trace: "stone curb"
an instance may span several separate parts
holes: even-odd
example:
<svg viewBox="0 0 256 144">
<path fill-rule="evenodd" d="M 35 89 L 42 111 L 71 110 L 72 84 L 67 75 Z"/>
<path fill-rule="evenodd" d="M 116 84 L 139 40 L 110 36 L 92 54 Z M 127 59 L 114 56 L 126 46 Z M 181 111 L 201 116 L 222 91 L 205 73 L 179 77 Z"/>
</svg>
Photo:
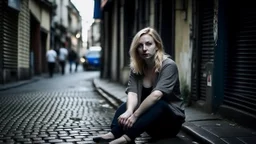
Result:
<svg viewBox="0 0 256 144">
<path fill-rule="evenodd" d="M 4 91 L 9 89 L 14 88 L 28 84 L 38 81 L 40 80 L 38 79 L 32 79 L 30 80 L 29 80 L 18 82 L 12 84 L 8 84 L 6 85 L 0 86 L 0 91 Z"/>
<path fill-rule="evenodd" d="M 204 144 L 213 144 L 215 143 L 205 137 L 199 133 L 195 131 L 191 128 L 188 126 L 186 126 L 182 125 L 181 130 L 182 130 L 186 133 L 194 138 L 200 142 Z M 185 122 L 188 123 L 190 122 Z"/>
</svg>

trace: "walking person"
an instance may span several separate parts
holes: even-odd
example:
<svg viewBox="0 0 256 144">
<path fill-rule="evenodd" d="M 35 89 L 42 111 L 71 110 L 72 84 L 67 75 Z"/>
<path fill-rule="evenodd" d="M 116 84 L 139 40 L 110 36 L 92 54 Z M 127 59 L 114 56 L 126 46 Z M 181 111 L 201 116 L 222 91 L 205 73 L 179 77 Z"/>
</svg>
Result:
<svg viewBox="0 0 256 144">
<path fill-rule="evenodd" d="M 77 72 L 78 63 L 77 62 L 78 57 L 76 52 L 72 49 L 71 49 L 68 55 L 69 64 L 69 68 L 70 74 L 73 70 L 73 68 L 72 67 L 74 63 L 75 65 L 75 72 Z"/>
<path fill-rule="evenodd" d="M 49 48 L 51 49 L 47 51 L 46 56 L 48 64 L 49 77 L 53 77 L 54 70 L 57 58 L 57 54 L 56 51 L 51 48 Z"/>
<path fill-rule="evenodd" d="M 61 67 L 61 74 L 64 75 L 65 73 L 65 68 L 68 54 L 68 50 L 64 47 L 64 44 L 59 50 L 59 58 L 58 56 L 59 60 L 59 63 Z"/>
<path fill-rule="evenodd" d="M 171 56 L 165 54 L 162 41 L 158 33 L 153 28 L 144 28 L 137 33 L 134 37 L 130 49 L 130 74 L 128 84 L 126 91 L 127 97 L 127 101 L 118 108 L 113 118 L 111 126 L 111 131 L 106 134 L 92 138 L 94 142 L 103 143 L 117 144 L 134 143 L 135 138 L 144 132 L 147 132 L 152 138 L 156 140 L 164 138 L 174 137 L 178 134 L 185 119 L 185 114 L 183 102 L 181 97 L 179 77 L 178 69 L 176 63 L 169 57 Z"/>
</svg>

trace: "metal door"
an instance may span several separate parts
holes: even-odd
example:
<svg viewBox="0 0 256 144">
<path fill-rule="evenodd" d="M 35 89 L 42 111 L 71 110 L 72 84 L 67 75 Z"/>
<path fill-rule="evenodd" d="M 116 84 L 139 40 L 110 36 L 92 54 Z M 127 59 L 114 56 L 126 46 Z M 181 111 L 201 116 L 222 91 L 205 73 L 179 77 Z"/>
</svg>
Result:
<svg viewBox="0 0 256 144">
<path fill-rule="evenodd" d="M 246 1 L 239 4 L 234 10 L 231 14 L 237 14 L 233 18 L 230 27 L 233 27 L 231 36 L 233 41 L 230 41 L 230 46 L 227 53 L 226 68 L 225 74 L 224 97 L 224 104 L 252 114 L 255 116 L 256 114 L 256 88 L 255 90 L 256 84 L 256 11 L 253 3 Z"/>
<path fill-rule="evenodd" d="M 197 2 L 196 6 L 198 16 L 196 20 L 198 25 L 197 30 L 197 34 L 196 49 L 193 50 L 193 65 L 192 70 L 193 68 L 192 77 L 192 98 L 197 100 L 201 100 L 205 101 L 206 99 L 206 83 L 207 85 L 206 75 L 205 70 L 206 72 L 206 66 L 209 62 L 213 63 L 214 59 L 214 39 L 213 28 L 214 8 L 214 4 L 213 0 L 201 0 Z"/>
</svg>

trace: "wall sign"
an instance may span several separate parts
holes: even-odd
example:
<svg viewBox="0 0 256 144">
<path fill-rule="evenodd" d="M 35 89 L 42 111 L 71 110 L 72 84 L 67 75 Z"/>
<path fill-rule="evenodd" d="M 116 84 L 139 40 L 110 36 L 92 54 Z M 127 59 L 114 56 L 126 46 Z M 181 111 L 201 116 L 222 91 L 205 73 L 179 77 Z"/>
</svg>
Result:
<svg viewBox="0 0 256 144">
<path fill-rule="evenodd" d="M 210 74 L 208 74 L 207 79 L 207 86 L 211 87 L 212 85 L 212 75 Z"/>
</svg>

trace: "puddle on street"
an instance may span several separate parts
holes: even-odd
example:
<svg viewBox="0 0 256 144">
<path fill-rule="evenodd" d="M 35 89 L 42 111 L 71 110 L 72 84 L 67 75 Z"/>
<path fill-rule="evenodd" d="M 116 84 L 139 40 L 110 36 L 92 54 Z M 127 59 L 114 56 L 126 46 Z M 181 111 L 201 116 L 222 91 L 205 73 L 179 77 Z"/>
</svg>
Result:
<svg viewBox="0 0 256 144">
<path fill-rule="evenodd" d="M 94 91 L 94 88 L 90 88 L 81 86 L 78 87 L 74 86 L 69 86 L 68 88 L 73 90 L 82 91 L 88 92 L 89 91 Z"/>
</svg>

